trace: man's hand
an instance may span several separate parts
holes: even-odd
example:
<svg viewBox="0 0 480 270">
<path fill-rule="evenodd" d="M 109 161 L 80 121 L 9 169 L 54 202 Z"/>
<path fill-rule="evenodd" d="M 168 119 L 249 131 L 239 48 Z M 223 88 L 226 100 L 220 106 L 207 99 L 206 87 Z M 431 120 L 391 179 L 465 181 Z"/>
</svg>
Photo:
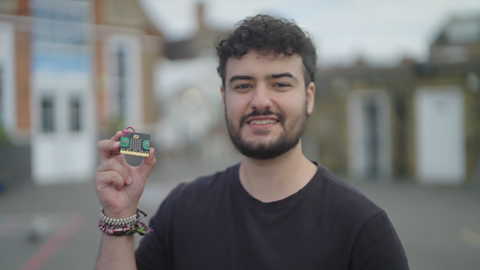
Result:
<svg viewBox="0 0 480 270">
<path fill-rule="evenodd" d="M 125 218 L 133 215 L 136 213 L 139 200 L 143 192 L 146 180 L 156 162 L 154 155 L 154 149 L 150 147 L 149 157 L 146 157 L 139 166 L 135 167 L 128 164 L 123 155 L 118 152 L 119 142 L 122 132 L 118 131 L 115 136 L 108 140 L 102 140 L 98 142 L 97 148 L 100 159 L 100 164 L 96 170 L 94 179 L 97 196 L 107 216 L 113 218 Z"/>
</svg>

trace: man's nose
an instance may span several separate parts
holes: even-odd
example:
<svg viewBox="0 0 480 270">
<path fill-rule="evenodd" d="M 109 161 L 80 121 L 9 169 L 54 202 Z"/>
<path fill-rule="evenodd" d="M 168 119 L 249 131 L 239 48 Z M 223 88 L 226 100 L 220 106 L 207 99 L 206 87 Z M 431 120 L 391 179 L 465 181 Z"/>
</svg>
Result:
<svg viewBox="0 0 480 270">
<path fill-rule="evenodd" d="M 270 95 L 269 90 L 267 86 L 259 83 L 253 92 L 253 94 L 251 102 L 251 108 L 260 112 L 262 112 L 266 110 L 267 109 L 271 109 L 273 103 L 272 102 Z"/>
</svg>

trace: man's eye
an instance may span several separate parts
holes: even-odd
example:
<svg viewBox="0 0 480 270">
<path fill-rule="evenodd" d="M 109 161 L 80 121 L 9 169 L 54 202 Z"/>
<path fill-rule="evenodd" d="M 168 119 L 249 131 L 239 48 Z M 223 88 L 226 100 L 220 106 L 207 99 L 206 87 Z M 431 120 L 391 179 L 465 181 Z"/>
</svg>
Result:
<svg viewBox="0 0 480 270">
<path fill-rule="evenodd" d="M 241 84 L 236 86 L 235 85 L 235 89 L 241 90 L 250 88 L 250 85 L 248 84 Z"/>
<path fill-rule="evenodd" d="M 283 88 L 290 87 L 290 85 L 286 83 L 276 83 L 273 85 L 277 88 Z"/>
</svg>

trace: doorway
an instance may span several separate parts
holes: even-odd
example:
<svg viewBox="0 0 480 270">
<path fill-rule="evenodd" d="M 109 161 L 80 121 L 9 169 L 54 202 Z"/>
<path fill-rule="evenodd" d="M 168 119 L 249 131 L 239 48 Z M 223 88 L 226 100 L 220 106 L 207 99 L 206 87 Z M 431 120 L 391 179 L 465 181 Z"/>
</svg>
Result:
<svg viewBox="0 0 480 270">
<path fill-rule="evenodd" d="M 387 94 L 381 90 L 358 90 L 350 93 L 347 102 L 348 148 L 348 154 L 349 162 L 348 167 L 350 177 L 360 179 L 385 179 L 391 176 L 390 110 L 390 103 Z"/>
</svg>

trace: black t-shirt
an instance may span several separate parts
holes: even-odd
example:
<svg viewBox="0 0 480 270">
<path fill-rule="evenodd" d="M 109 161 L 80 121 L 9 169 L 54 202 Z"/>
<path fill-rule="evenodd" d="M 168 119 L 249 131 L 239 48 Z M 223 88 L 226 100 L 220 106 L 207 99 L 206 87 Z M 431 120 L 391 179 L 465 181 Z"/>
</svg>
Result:
<svg viewBox="0 0 480 270">
<path fill-rule="evenodd" d="M 188 184 L 181 184 L 172 191 L 149 222 L 154 231 L 143 238 L 136 252 L 137 269 L 276 269 L 320 269 L 324 270 L 343 269 L 376 269 L 380 270 L 401 269 L 408 269 L 408 262 L 400 241 L 392 225 L 384 211 L 356 190 L 337 178 L 322 166 L 318 166 L 316 174 L 306 186 L 296 193 L 279 201 L 264 203 L 250 196 L 239 182 L 239 164 L 210 176 L 200 178 Z"/>
</svg>

